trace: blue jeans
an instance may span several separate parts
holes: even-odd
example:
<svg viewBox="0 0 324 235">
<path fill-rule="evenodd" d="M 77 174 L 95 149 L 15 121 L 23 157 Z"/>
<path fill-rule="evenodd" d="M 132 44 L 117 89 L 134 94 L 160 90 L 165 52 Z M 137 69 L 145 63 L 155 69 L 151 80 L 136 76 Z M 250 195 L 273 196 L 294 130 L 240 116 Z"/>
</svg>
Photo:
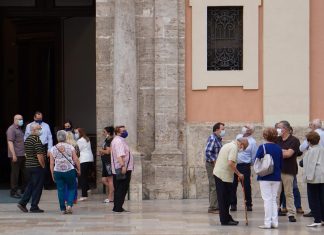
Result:
<svg viewBox="0 0 324 235">
<path fill-rule="evenodd" d="M 33 167 L 31 168 L 26 168 L 26 176 L 28 183 L 23 196 L 21 200 L 20 199 L 19 204 L 26 206 L 30 199 L 31 197 L 31 205 L 30 210 L 35 210 L 39 209 L 38 205 L 42 194 L 42 190 L 44 185 L 44 180 L 45 172 L 43 168 L 41 167 Z"/>
<path fill-rule="evenodd" d="M 293 186 L 294 203 L 296 209 L 302 208 L 301 205 L 301 197 L 297 182 L 297 180 L 296 176 L 294 177 Z M 285 208 L 286 208 L 286 199 L 284 193 L 283 193 L 284 191 L 283 190 L 280 196 L 280 199 L 282 203 L 282 207 Z"/>
<path fill-rule="evenodd" d="M 75 186 L 76 188 L 75 180 L 76 176 L 76 172 L 74 169 L 67 172 L 60 172 L 54 171 L 54 177 L 57 187 L 58 197 L 61 211 L 65 211 L 66 210 L 65 201 L 65 191 L 67 187 L 67 205 L 72 207 L 75 193 Z"/>
</svg>

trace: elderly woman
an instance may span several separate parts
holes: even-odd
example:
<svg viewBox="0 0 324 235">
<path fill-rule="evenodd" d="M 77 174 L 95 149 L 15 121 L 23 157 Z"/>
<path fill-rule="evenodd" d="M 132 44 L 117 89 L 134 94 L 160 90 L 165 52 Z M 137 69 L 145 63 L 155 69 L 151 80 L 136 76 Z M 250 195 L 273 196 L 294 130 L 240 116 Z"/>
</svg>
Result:
<svg viewBox="0 0 324 235">
<path fill-rule="evenodd" d="M 319 145 L 320 137 L 318 133 L 314 131 L 310 131 L 306 136 L 306 138 L 309 144 L 309 149 L 306 153 L 303 159 L 303 164 L 304 170 L 303 179 L 307 184 L 308 196 L 308 200 L 311 211 L 314 218 L 314 223 L 307 225 L 309 227 L 315 227 L 319 226 L 324 225 L 324 148 Z"/>
<path fill-rule="evenodd" d="M 277 228 L 278 226 L 277 196 L 280 185 L 281 179 L 281 172 L 283 155 L 280 146 L 274 143 L 277 139 L 278 131 L 274 128 L 266 128 L 263 132 L 263 136 L 265 143 L 259 146 L 255 157 L 260 159 L 264 157 L 265 153 L 271 155 L 273 159 L 274 165 L 274 169 L 273 173 L 262 177 L 258 175 L 257 179 L 260 185 L 261 195 L 264 202 L 264 208 L 265 212 L 264 225 L 258 227 L 264 229 Z"/>
<path fill-rule="evenodd" d="M 53 179 L 57 186 L 58 196 L 59 201 L 60 205 L 60 210 L 65 214 L 72 214 L 73 199 L 74 199 L 76 183 L 75 185 L 76 172 L 80 173 L 80 164 L 74 148 L 72 145 L 65 143 L 66 139 L 66 132 L 63 130 L 57 132 L 57 139 L 59 143 L 57 145 L 53 146 L 50 152 L 50 167 L 52 174 Z M 66 186 L 68 190 L 67 202 L 65 206 L 65 201 L 64 196 Z"/>
</svg>

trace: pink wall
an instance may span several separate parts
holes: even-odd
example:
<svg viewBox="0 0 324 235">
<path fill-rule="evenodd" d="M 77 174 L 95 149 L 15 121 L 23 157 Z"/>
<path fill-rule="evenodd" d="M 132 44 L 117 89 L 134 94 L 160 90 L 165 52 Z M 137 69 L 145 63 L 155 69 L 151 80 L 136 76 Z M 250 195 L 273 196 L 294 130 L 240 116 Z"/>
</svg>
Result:
<svg viewBox="0 0 324 235">
<path fill-rule="evenodd" d="M 191 36 L 192 30 L 191 25 L 192 19 L 191 8 L 186 0 L 187 4 L 186 9 L 186 114 L 187 122 L 197 123 L 198 122 L 212 122 L 216 121 L 233 122 L 262 122 L 263 118 L 263 103 L 262 82 L 263 78 L 262 63 L 262 8 L 260 8 L 260 20 L 259 35 L 260 40 L 259 53 L 259 90 L 243 90 L 242 87 L 209 87 L 208 90 L 200 91 L 193 91 L 191 86 L 192 82 L 192 40 Z"/>
<path fill-rule="evenodd" d="M 310 119 L 319 118 L 324 119 L 324 24 L 324 13 L 323 15 L 324 7 L 324 0 L 311 0 L 310 3 Z"/>
</svg>

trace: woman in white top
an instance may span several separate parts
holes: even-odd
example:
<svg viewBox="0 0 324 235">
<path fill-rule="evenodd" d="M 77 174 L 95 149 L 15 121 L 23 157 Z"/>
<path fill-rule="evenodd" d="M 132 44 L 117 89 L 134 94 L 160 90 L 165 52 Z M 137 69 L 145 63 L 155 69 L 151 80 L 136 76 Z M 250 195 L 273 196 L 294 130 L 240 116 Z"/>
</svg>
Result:
<svg viewBox="0 0 324 235">
<path fill-rule="evenodd" d="M 58 196 L 59 201 L 60 205 L 60 210 L 65 214 L 71 214 L 72 212 L 73 201 L 74 197 L 76 184 L 75 183 L 76 172 L 80 172 L 80 164 L 74 148 L 72 145 L 65 143 L 66 139 L 66 132 L 63 130 L 57 132 L 57 136 L 58 144 L 51 148 L 50 153 L 50 167 L 53 179 L 57 186 Z M 67 207 L 65 204 L 65 188 L 67 188 L 68 194 L 66 201 L 67 201 Z"/>
<path fill-rule="evenodd" d="M 82 191 L 82 194 L 79 200 L 80 201 L 82 201 L 87 200 L 88 196 L 88 190 L 90 189 L 89 185 L 88 178 L 90 174 L 94 159 L 93 154 L 91 149 L 91 145 L 90 140 L 87 136 L 83 128 L 77 128 L 75 131 L 75 136 L 77 140 L 77 145 L 79 146 L 80 152 L 80 159 L 79 157 L 81 168 L 81 172 L 80 183 Z"/>
</svg>

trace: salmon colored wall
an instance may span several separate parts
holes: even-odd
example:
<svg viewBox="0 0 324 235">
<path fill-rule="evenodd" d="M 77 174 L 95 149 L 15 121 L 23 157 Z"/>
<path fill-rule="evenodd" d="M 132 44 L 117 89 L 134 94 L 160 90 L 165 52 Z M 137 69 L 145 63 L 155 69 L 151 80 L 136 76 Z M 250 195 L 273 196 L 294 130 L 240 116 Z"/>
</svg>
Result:
<svg viewBox="0 0 324 235">
<path fill-rule="evenodd" d="M 324 29 L 323 24 L 324 20 L 324 16 L 323 12 L 324 8 L 324 0 L 311 0 L 310 3 L 310 119 L 319 118 L 323 120 L 324 118 Z"/>
<path fill-rule="evenodd" d="M 216 121 L 233 122 L 263 122 L 263 113 L 262 74 L 263 74 L 262 67 L 262 7 L 260 8 L 259 35 L 259 90 L 245 90 L 241 87 L 210 87 L 206 90 L 200 91 L 192 91 L 192 42 L 191 35 L 192 31 L 191 24 L 192 19 L 191 8 L 189 5 L 189 0 L 186 0 L 186 71 L 186 114 L 187 122 L 197 123 L 200 122 L 212 122 Z"/>
</svg>

